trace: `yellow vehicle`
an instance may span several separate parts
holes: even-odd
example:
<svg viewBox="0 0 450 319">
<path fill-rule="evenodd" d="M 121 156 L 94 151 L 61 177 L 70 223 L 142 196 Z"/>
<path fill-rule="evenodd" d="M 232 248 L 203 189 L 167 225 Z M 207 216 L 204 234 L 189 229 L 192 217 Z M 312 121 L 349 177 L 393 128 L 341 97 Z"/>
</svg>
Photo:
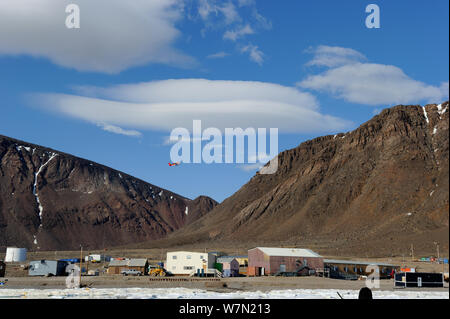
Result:
<svg viewBox="0 0 450 319">
<path fill-rule="evenodd" d="M 166 272 L 161 263 L 156 264 L 158 265 L 149 265 L 149 270 L 148 272 L 149 276 L 158 277 L 162 277 L 166 276 Z"/>
</svg>

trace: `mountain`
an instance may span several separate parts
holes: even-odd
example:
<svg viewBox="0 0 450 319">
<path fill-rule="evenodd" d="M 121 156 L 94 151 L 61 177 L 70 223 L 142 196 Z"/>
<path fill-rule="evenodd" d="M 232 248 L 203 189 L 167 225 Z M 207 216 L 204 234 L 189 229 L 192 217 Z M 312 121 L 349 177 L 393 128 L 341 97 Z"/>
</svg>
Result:
<svg viewBox="0 0 450 319">
<path fill-rule="evenodd" d="M 436 251 L 435 241 L 448 251 L 449 217 L 449 102 L 440 104 L 397 106 L 385 110 L 350 133 L 319 137 L 279 154 L 279 167 L 276 173 L 271 175 L 257 174 L 235 194 L 225 200 L 206 216 L 170 235 L 166 241 L 175 244 L 194 242 L 213 242 L 242 246 L 280 244 L 312 247 L 324 253 L 338 255 L 401 255 L 409 252 L 412 243 L 417 253 Z"/>
<path fill-rule="evenodd" d="M 218 204 L 213 199 L 203 196 L 191 200 L 108 167 L 67 154 L 0 135 L 0 246 L 17 246 L 45 250 L 60 250 L 79 249 L 80 244 L 89 249 L 96 249 L 145 241 L 161 238 L 204 215 Z"/>
</svg>

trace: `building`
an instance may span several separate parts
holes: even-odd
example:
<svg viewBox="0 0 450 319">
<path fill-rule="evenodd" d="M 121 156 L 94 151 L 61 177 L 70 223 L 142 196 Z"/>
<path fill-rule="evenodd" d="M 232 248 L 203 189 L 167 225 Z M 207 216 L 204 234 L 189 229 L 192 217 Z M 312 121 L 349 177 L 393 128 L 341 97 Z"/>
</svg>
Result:
<svg viewBox="0 0 450 319">
<path fill-rule="evenodd" d="M 87 256 L 85 256 L 84 261 L 87 262 L 97 263 L 106 262 L 110 262 L 112 257 L 100 254 L 91 254 Z"/>
<path fill-rule="evenodd" d="M 26 248 L 8 247 L 7 246 L 5 258 L 4 262 L 25 262 L 27 257 L 27 250 Z"/>
<path fill-rule="evenodd" d="M 217 265 L 216 269 L 217 269 L 222 272 L 223 277 L 238 277 L 239 275 L 239 263 L 236 258 L 224 256 L 225 257 L 221 257 L 217 258 L 217 260 L 216 265 Z"/>
<path fill-rule="evenodd" d="M 68 263 L 63 261 L 43 260 L 38 261 L 31 261 L 29 268 L 29 276 L 63 276 L 67 275 L 66 272 L 66 267 Z"/>
<path fill-rule="evenodd" d="M 5 277 L 6 271 L 6 264 L 2 261 L 0 261 L 0 278 L 3 277 Z"/>
<path fill-rule="evenodd" d="M 346 260 L 324 259 L 324 268 L 329 271 L 329 277 L 339 279 L 356 279 L 360 276 L 368 276 L 374 271 L 366 268 L 370 265 L 373 265 L 379 267 L 379 273 L 380 279 L 384 279 L 391 278 L 392 274 L 396 271 L 400 269 L 400 267 L 392 264 L 384 263 L 365 262 L 359 261 Z"/>
<path fill-rule="evenodd" d="M 442 273 L 430 273 L 408 272 L 403 272 L 395 274 L 395 286 L 398 287 L 405 287 L 403 288 L 410 287 L 444 287 L 444 277 Z"/>
<path fill-rule="evenodd" d="M 227 257 L 232 257 L 236 259 L 238 262 L 241 268 L 242 267 L 248 267 L 248 256 L 246 255 L 237 255 L 235 256 L 229 256 Z"/>
<path fill-rule="evenodd" d="M 246 255 L 232 255 L 230 256 L 225 256 L 228 257 L 232 257 L 236 259 L 238 261 L 239 265 L 239 274 L 243 275 L 247 275 L 248 260 L 248 256 Z"/>
<path fill-rule="evenodd" d="M 279 273 L 307 271 L 311 270 L 312 271 L 323 268 L 323 257 L 309 249 L 291 248 L 279 248 L 257 247 L 248 251 L 248 275 L 252 276 L 275 275 Z"/>
<path fill-rule="evenodd" d="M 73 264 L 79 264 L 80 262 L 80 258 L 68 258 L 66 259 L 61 259 L 58 261 L 68 262 L 66 263 Z"/>
<path fill-rule="evenodd" d="M 110 274 L 120 274 L 124 270 L 131 270 L 131 269 L 140 271 L 142 274 L 146 275 L 148 271 L 148 260 L 143 258 L 139 259 L 117 260 L 111 260 L 108 266 L 107 273 Z"/>
<path fill-rule="evenodd" d="M 174 275 L 192 275 L 197 273 L 200 274 L 215 274 L 215 265 L 217 257 L 216 253 L 179 251 L 175 252 L 167 252 L 166 268 L 167 271 Z"/>
</svg>

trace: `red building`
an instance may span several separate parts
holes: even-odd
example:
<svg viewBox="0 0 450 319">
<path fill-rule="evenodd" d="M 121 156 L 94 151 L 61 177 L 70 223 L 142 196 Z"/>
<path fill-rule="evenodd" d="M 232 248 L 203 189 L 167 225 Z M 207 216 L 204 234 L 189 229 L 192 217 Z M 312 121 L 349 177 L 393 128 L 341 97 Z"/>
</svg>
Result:
<svg viewBox="0 0 450 319">
<path fill-rule="evenodd" d="M 248 270 L 249 276 L 274 275 L 280 272 L 295 272 L 322 269 L 324 266 L 323 257 L 316 253 L 308 249 L 290 248 L 279 248 L 257 247 L 248 251 Z"/>
</svg>

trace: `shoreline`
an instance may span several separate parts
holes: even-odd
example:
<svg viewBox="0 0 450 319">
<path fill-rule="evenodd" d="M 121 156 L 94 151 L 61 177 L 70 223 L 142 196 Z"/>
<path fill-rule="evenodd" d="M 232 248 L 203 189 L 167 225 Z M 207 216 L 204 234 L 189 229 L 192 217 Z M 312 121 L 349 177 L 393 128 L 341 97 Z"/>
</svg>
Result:
<svg viewBox="0 0 450 319">
<path fill-rule="evenodd" d="M 212 281 L 210 280 L 187 278 L 187 281 L 162 281 L 151 279 L 147 276 L 139 277 L 125 277 L 117 275 L 110 275 L 106 276 L 82 276 L 82 286 L 91 289 L 93 288 L 104 289 L 137 288 L 146 288 L 153 289 L 166 288 L 171 289 L 175 288 L 198 289 L 219 292 L 252 292 L 259 291 L 264 292 L 278 290 L 317 289 L 358 290 L 366 286 L 364 280 L 358 280 L 354 281 L 316 277 L 246 277 L 224 278 Z M 63 290 L 67 288 L 65 282 L 67 277 L 6 277 L 1 280 L 6 283 L 2 286 L 0 286 L 0 290 L 17 289 L 56 289 Z M 449 284 L 445 283 L 443 288 L 395 288 L 394 283 L 392 279 L 380 280 L 380 287 L 372 289 L 374 291 L 414 291 L 421 292 L 425 291 L 434 292 L 449 292 Z"/>
</svg>

